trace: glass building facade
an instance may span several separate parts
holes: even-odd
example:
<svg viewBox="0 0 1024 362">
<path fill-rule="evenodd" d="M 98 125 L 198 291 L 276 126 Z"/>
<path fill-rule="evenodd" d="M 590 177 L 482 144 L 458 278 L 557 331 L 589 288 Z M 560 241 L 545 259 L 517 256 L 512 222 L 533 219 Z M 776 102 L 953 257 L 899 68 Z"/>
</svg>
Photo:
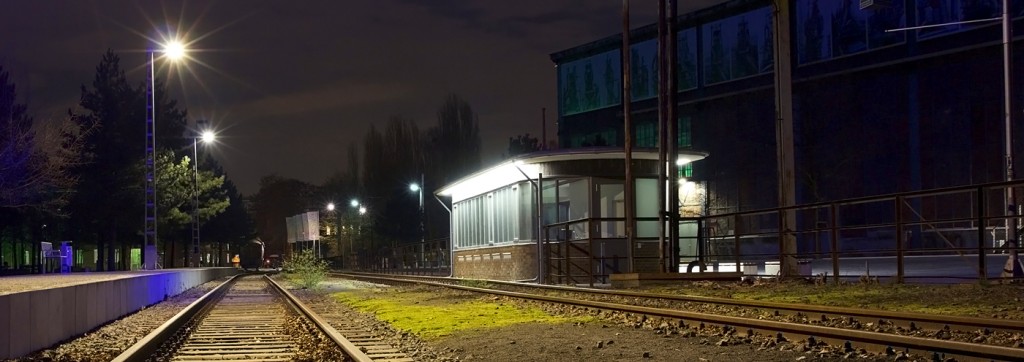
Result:
<svg viewBox="0 0 1024 362">
<path fill-rule="evenodd" d="M 858 0 L 791 0 L 789 8 L 792 76 L 794 153 L 797 204 L 998 181 L 1004 179 L 1002 61 L 999 22 L 963 24 L 918 30 L 885 32 L 891 29 L 997 17 L 1001 11 L 997 2 L 952 0 L 893 0 L 889 7 L 861 11 Z M 682 215 L 694 219 L 722 213 L 772 208 L 778 205 L 774 40 L 771 0 L 736 0 L 677 18 L 677 134 L 672 137 L 684 151 L 703 151 L 711 156 L 680 168 L 686 186 L 681 188 Z M 533 181 L 516 180 L 457 198 L 452 209 L 455 275 L 497 275 L 505 279 L 526 279 L 540 275 L 537 267 L 576 283 L 573 272 L 582 272 L 594 281 L 616 272 L 657 270 L 658 248 L 645 246 L 657 241 L 656 167 L 648 163 L 636 174 L 637 240 L 632 251 L 625 243 L 622 157 L 613 159 L 543 164 L 539 207 Z M 559 152 L 572 153 L 600 147 L 621 149 L 623 144 L 621 36 L 613 36 L 550 55 L 557 68 Z M 632 30 L 630 50 L 634 146 L 654 147 L 658 138 L 656 27 L 652 24 Z M 838 215 L 840 224 L 869 224 L 887 214 L 867 205 Z M 778 229 L 778 222 L 766 219 L 748 221 L 743 227 L 758 231 Z M 1012 102 L 1023 105 L 1020 91 L 1024 77 L 1013 75 Z M 1018 0 L 1011 11 L 1020 34 L 1024 3 Z M 679 256 L 694 254 L 695 237 L 678 245 Z M 928 220 L 945 211 L 940 207 L 924 207 L 921 217 Z M 697 226 L 683 222 L 681 235 L 697 235 Z M 1021 112 L 1013 112 L 1013 128 L 1021 129 Z M 1013 69 L 1024 69 L 1024 58 L 1015 57 Z M 514 271 L 501 271 L 510 265 L 528 265 Z M 1014 53 L 1023 54 L 1018 42 L 1013 42 Z"/>
<path fill-rule="evenodd" d="M 790 4 L 793 111 L 797 204 L 1004 180 L 1004 146 L 1001 29 L 998 21 L 943 26 L 917 30 L 885 32 L 892 29 L 1000 17 L 1000 1 L 928 0 L 893 0 L 891 6 L 862 11 L 857 0 L 791 0 Z M 776 119 L 775 115 L 772 8 L 768 0 L 736 0 L 677 18 L 678 142 L 682 148 L 706 151 L 712 156 L 692 165 L 685 176 L 706 186 L 705 214 L 769 208 L 777 205 Z M 614 91 L 621 88 L 620 36 L 613 36 L 550 55 L 558 70 L 559 142 L 566 148 L 623 145 L 621 101 Z M 657 140 L 656 67 L 656 26 L 652 24 L 632 30 L 630 51 L 635 145 L 650 146 Z M 1016 34 L 1023 34 L 1024 1 L 1011 2 Z M 1020 90 L 1024 85 L 1019 70 L 1012 76 L 1014 104 L 1023 104 Z M 1013 112 L 1013 129 L 1021 129 L 1021 112 Z M 1013 57 L 1013 69 L 1024 69 L 1024 57 Z M 871 210 L 846 217 L 871 218 Z M 1023 54 L 1018 40 L 1014 41 L 1013 54 Z M 1014 145 L 1014 153 L 1021 153 L 1020 141 Z M 1024 166 L 1016 157 L 1015 169 Z"/>
<path fill-rule="evenodd" d="M 536 227 L 534 187 L 528 182 L 519 182 L 455 203 L 452 210 L 453 218 L 453 245 L 458 249 L 462 249 L 520 243 L 535 243 Z"/>
</svg>

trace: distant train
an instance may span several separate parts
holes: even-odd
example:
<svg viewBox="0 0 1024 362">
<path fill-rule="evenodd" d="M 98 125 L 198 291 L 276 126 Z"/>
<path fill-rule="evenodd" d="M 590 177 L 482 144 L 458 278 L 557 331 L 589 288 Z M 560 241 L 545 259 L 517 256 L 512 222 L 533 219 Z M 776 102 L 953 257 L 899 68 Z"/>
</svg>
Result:
<svg viewBox="0 0 1024 362">
<path fill-rule="evenodd" d="M 240 265 L 243 270 L 248 271 L 259 271 L 260 267 L 264 267 L 264 244 L 258 237 L 245 244 L 241 247 L 240 254 Z"/>
</svg>

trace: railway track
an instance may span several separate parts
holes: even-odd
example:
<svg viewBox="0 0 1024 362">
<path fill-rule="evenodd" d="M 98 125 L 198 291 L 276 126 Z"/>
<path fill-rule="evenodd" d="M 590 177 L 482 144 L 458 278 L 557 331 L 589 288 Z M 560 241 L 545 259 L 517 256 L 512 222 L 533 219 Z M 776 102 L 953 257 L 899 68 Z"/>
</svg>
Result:
<svg viewBox="0 0 1024 362">
<path fill-rule="evenodd" d="M 412 361 L 402 354 L 378 343 L 367 343 L 366 333 L 356 328 L 346 329 L 344 335 L 283 288 L 266 276 L 247 275 L 234 277 L 201 298 L 117 357 L 114 361 L 205 361 L 216 360 L 275 361 Z M 358 338 L 355 342 L 348 340 L 347 335 Z"/>
<path fill-rule="evenodd" d="M 280 297 L 269 290 L 269 285 L 263 281 L 250 279 L 241 281 L 232 286 L 225 296 L 207 314 L 176 350 L 173 361 L 200 361 L 208 359 L 211 355 L 222 356 L 226 359 L 237 359 L 242 356 L 253 359 L 270 361 L 275 360 L 284 361 L 298 359 L 298 342 L 289 331 L 287 327 L 294 327 L 294 313 L 288 310 L 288 304 L 277 301 Z"/>
<path fill-rule="evenodd" d="M 720 325 L 724 330 L 746 329 L 748 335 L 757 333 L 791 341 L 800 340 L 823 341 L 843 350 L 852 350 L 856 347 L 879 353 L 890 353 L 904 351 L 942 358 L 956 358 L 960 360 L 991 360 L 1024 361 L 1024 348 L 1011 346 L 987 344 L 975 336 L 988 336 L 994 333 L 1006 333 L 1019 335 L 1024 332 L 1024 321 L 1014 320 L 948 316 L 786 303 L 777 303 L 696 296 L 659 294 L 628 291 L 531 284 L 497 281 L 478 281 L 473 285 L 487 285 L 487 288 L 465 286 L 463 279 L 413 276 L 383 276 L 372 274 L 336 273 L 332 276 L 401 283 L 415 283 L 595 309 L 639 314 L 648 316 L 679 320 L 679 323 Z M 703 313 L 708 305 L 724 306 L 733 312 Z"/>
</svg>

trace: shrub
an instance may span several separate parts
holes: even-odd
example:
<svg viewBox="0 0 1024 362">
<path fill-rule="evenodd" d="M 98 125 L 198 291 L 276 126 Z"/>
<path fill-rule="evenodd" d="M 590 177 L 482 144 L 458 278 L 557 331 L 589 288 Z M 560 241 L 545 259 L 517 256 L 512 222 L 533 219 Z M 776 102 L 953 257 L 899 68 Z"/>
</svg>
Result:
<svg viewBox="0 0 1024 362">
<path fill-rule="evenodd" d="M 312 250 L 306 250 L 294 255 L 283 263 L 283 267 L 290 279 L 304 289 L 311 289 L 316 287 L 326 278 L 327 266 L 327 262 L 317 257 Z"/>
</svg>

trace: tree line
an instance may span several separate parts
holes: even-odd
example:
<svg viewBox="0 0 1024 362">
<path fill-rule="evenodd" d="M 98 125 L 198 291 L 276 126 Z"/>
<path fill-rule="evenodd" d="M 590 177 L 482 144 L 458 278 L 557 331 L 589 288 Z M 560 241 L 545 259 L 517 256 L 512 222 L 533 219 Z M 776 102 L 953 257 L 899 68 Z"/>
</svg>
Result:
<svg viewBox="0 0 1024 362">
<path fill-rule="evenodd" d="M 320 212 L 323 256 L 339 259 L 371 254 L 384 255 L 396 248 L 418 244 L 422 240 L 446 245 L 450 232 L 450 200 L 435 199 L 434 193 L 442 187 L 479 170 L 481 166 L 481 144 L 478 115 L 468 101 L 456 94 L 448 94 L 438 107 L 434 124 L 422 131 L 414 120 L 401 116 L 393 116 L 381 127 L 372 124 L 359 143 L 349 144 L 344 151 L 345 165 L 319 186 L 274 174 L 261 179 L 259 191 L 252 197 L 252 211 L 257 231 L 267 246 L 267 255 L 286 256 L 294 246 L 287 245 L 284 218 L 303 212 L 315 210 Z M 510 138 L 505 158 L 541 150 L 540 143 L 536 137 L 524 134 Z M 421 234 L 418 192 L 409 188 L 414 183 L 423 189 L 423 228 Z M 363 215 L 349 203 L 355 200 L 368 211 Z M 328 203 L 335 203 L 335 211 L 325 210 Z"/>
<path fill-rule="evenodd" d="M 345 166 L 318 186 L 274 175 L 266 176 L 261 180 L 260 189 L 252 198 L 253 212 L 256 228 L 267 246 L 267 253 L 283 255 L 290 249 L 285 240 L 284 218 L 308 210 L 321 210 L 321 225 L 334 231 L 335 237 L 325 238 L 326 256 L 348 255 L 349 249 L 356 253 L 390 248 L 419 241 L 440 239 L 448 237 L 449 217 L 448 210 L 432 196 L 437 189 L 477 170 L 481 163 L 481 145 L 478 115 L 466 100 L 452 93 L 445 98 L 437 111 L 435 125 L 422 131 L 414 120 L 400 116 L 393 116 L 381 127 L 372 124 L 362 139 L 362 144 L 354 143 L 344 149 Z M 413 182 L 422 188 L 424 207 L 424 234 L 420 233 L 419 192 L 409 189 Z M 368 211 L 359 215 L 358 209 L 350 205 L 350 200 L 356 200 Z M 325 204 L 335 202 L 337 209 L 332 212 L 325 211 Z"/>
<path fill-rule="evenodd" d="M 445 97 L 438 108 L 434 125 L 422 131 L 413 119 L 393 115 L 381 128 L 373 124 L 359 142 L 338 151 L 346 163 L 322 184 L 315 185 L 274 174 L 262 177 L 258 193 L 244 198 L 216 161 L 201 154 L 198 161 L 190 156 L 195 129 L 189 128 L 188 113 L 168 96 L 163 81 L 154 80 L 156 123 L 159 250 L 163 267 L 186 266 L 191 235 L 193 185 L 192 168 L 198 162 L 199 215 L 203 244 L 214 242 L 213 254 L 222 255 L 259 236 L 267 245 L 267 255 L 286 256 L 292 248 L 287 244 L 285 218 L 305 211 L 322 210 L 329 201 L 338 204 L 335 212 L 321 212 L 322 232 L 328 241 L 325 255 L 334 256 L 349 252 L 339 242 L 345 240 L 352 253 L 383 250 L 424 240 L 448 238 L 450 217 L 447 207 L 433 197 L 436 190 L 481 168 L 481 144 L 478 115 L 467 101 L 454 93 Z M 146 80 L 129 80 L 117 54 L 109 50 L 100 58 L 92 84 L 80 86 L 81 98 L 62 118 L 36 122 L 17 99 L 16 85 L 0 66 L 0 252 L 1 270 L 20 269 L 25 272 L 41 263 L 39 241 L 72 240 L 75 250 L 92 250 L 75 261 L 91 265 L 94 270 L 124 270 L 132 268 L 143 242 L 145 98 Z M 538 140 L 525 134 L 510 139 L 506 158 L 540 149 Z M 418 193 L 409 189 L 411 182 L 422 186 L 424 227 L 421 234 Z M 353 198 L 369 211 L 363 216 L 348 204 Z"/>
<path fill-rule="evenodd" d="M 96 270 L 125 270 L 140 262 L 144 228 L 144 145 L 147 85 L 144 79 L 134 83 L 127 77 L 117 54 L 109 49 L 101 58 L 91 85 L 82 85 L 79 103 L 70 108 L 65 117 L 37 122 L 27 112 L 27 105 L 18 102 L 16 88 L 7 71 L 0 67 L 0 254 L 4 269 L 20 268 L 25 271 L 42 264 L 39 241 L 71 241 L 74 249 L 88 252 L 75 254 L 77 264 L 89 265 Z M 193 168 L 198 161 L 199 216 L 204 244 L 213 244 L 216 252 L 230 251 L 252 236 L 252 228 L 240 194 L 214 159 L 202 155 L 195 161 L 191 156 L 195 130 L 188 127 L 188 113 L 167 95 L 164 83 L 158 79 L 154 82 L 157 151 L 156 174 L 160 263 L 165 267 L 185 265 L 191 236 L 193 185 Z"/>
</svg>

